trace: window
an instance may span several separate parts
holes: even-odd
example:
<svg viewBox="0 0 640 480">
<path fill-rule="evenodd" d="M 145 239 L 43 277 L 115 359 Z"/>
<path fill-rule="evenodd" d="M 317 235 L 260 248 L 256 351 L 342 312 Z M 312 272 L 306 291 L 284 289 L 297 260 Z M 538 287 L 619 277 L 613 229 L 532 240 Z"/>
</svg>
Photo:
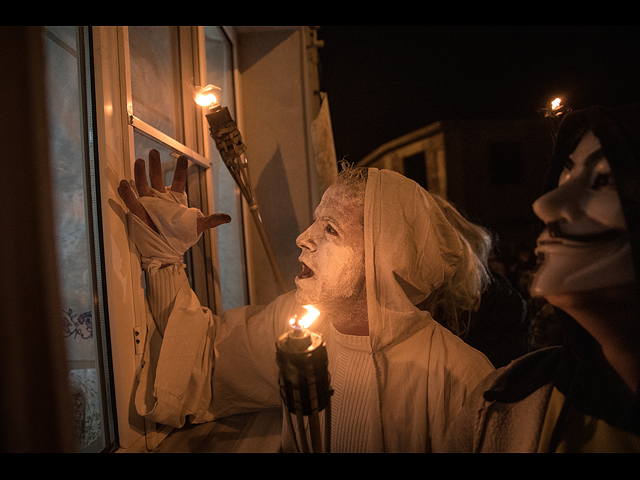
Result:
<svg viewBox="0 0 640 480">
<path fill-rule="evenodd" d="M 208 213 L 209 207 L 205 186 L 207 170 L 211 167 L 211 162 L 196 151 L 202 151 L 196 130 L 198 112 L 191 96 L 197 67 L 192 60 L 198 56 L 180 46 L 189 43 L 192 30 L 176 27 L 132 26 L 127 28 L 129 63 L 130 90 L 126 91 L 127 103 L 130 107 L 130 122 L 133 132 L 133 157 L 146 159 L 151 148 L 159 150 L 163 164 L 166 185 L 170 184 L 176 157 L 183 154 L 190 158 L 188 182 L 186 189 L 190 205 Z M 189 279 L 202 304 L 216 311 L 210 248 L 209 250 L 210 233 L 206 232 L 196 246 L 185 255 Z"/>
<path fill-rule="evenodd" d="M 225 168 L 213 141 L 208 135 L 209 151 L 218 167 L 214 169 L 214 192 L 216 211 L 231 214 L 235 221 L 217 231 L 220 274 L 220 284 L 223 310 L 242 306 L 248 304 L 245 260 L 244 235 L 242 225 L 242 199 L 234 180 Z M 205 26 L 204 37 L 206 61 L 206 73 L 205 84 L 212 84 L 222 88 L 222 103 L 230 108 L 231 115 L 235 118 L 232 55 L 231 44 L 220 26 Z"/>
<path fill-rule="evenodd" d="M 59 277 L 63 310 L 61 314 L 61 332 L 65 339 L 69 368 L 69 382 L 73 401 L 71 406 L 76 429 L 78 448 L 86 453 L 110 450 L 116 444 L 110 375 L 109 346 L 107 340 L 107 316 L 105 311 L 102 248 L 97 178 L 95 171 L 97 166 L 93 141 L 95 128 L 92 107 L 94 95 L 90 73 L 90 35 L 86 28 L 52 26 L 43 28 L 45 50 L 48 126 L 50 134 L 50 154 L 54 186 L 54 203 Z"/>
<path fill-rule="evenodd" d="M 166 184 L 170 184 L 176 158 L 180 155 L 189 157 L 189 171 L 186 188 L 190 206 L 198 208 L 206 214 L 218 211 L 228 213 L 236 219 L 234 235 L 225 234 L 225 229 L 204 232 L 200 240 L 184 255 L 188 278 L 202 305 L 216 312 L 233 305 L 245 305 L 246 289 L 243 279 L 244 272 L 242 267 L 244 255 L 241 206 L 234 184 L 209 136 L 205 113 L 195 102 L 193 97 L 194 87 L 212 83 L 224 88 L 226 106 L 233 108 L 233 83 L 231 58 L 231 46 L 219 27 L 130 26 L 119 28 L 119 66 L 124 83 L 120 82 L 121 109 L 126 110 L 127 123 L 124 138 L 124 163 L 132 166 L 137 158 L 147 159 L 149 149 L 154 148 L 160 152 Z M 152 449 L 171 429 L 144 421 L 147 449 Z M 139 301 L 134 307 L 136 328 L 143 332 L 145 321 L 143 308 Z M 225 285 L 225 291 L 221 292 L 221 285 Z"/>
<path fill-rule="evenodd" d="M 181 76 L 179 44 L 179 35 L 177 27 L 143 26 L 132 26 L 127 28 L 130 65 L 131 93 L 134 115 L 177 141 L 184 143 L 183 117 L 181 95 Z"/>
<path fill-rule="evenodd" d="M 425 153 L 426 152 L 422 151 L 404 158 L 403 160 L 404 174 L 424 188 L 427 189 L 427 171 Z"/>
<path fill-rule="evenodd" d="M 211 208 L 231 215 L 237 220 L 228 228 L 222 228 L 215 232 L 215 241 L 210 238 L 211 232 L 206 232 L 198 244 L 187 253 L 185 261 L 192 285 L 202 304 L 216 311 L 247 304 L 245 276 L 241 200 L 234 181 L 226 170 L 213 141 L 208 134 L 208 126 L 203 119 L 203 110 L 194 103 L 192 95 L 194 87 L 211 83 L 222 88 L 223 94 L 222 102 L 233 111 L 234 97 L 231 46 L 221 27 L 179 27 L 131 26 L 127 28 L 130 65 L 130 99 L 135 158 L 146 158 L 150 148 L 159 149 L 163 161 L 166 183 L 170 184 L 176 156 L 183 154 L 191 159 L 187 189 L 190 204 L 208 213 Z M 186 48 L 196 40 L 200 43 L 197 49 Z M 219 267 L 215 272 L 213 262 L 217 256 Z M 211 253 L 212 245 L 217 246 L 217 253 Z M 214 291 L 221 289 L 217 299 Z M 200 49 L 205 53 L 201 58 Z M 204 65 L 199 64 L 204 57 Z"/>
<path fill-rule="evenodd" d="M 236 221 L 233 228 L 205 233 L 197 244 L 184 255 L 189 280 L 201 303 L 215 311 L 247 304 L 242 205 L 239 192 L 211 140 L 203 110 L 192 101 L 193 86 L 211 83 L 223 88 L 225 105 L 234 113 L 232 46 L 222 27 L 43 27 L 47 64 L 47 96 L 55 197 L 57 247 L 62 294 L 61 331 L 67 344 L 71 387 L 75 402 L 73 408 L 81 451 L 92 452 L 120 448 L 138 450 L 141 442 L 152 449 L 168 431 L 136 416 L 131 395 L 140 361 L 147 314 L 144 304 L 144 280 L 136 253 L 126 233 L 126 211 L 118 204 L 117 185 L 121 178 L 131 178 L 135 158 L 147 158 L 151 147 L 160 151 L 166 183 L 170 184 L 176 158 L 184 154 L 190 159 L 187 189 L 190 204 L 206 213 L 214 211 L 229 213 Z"/>
</svg>

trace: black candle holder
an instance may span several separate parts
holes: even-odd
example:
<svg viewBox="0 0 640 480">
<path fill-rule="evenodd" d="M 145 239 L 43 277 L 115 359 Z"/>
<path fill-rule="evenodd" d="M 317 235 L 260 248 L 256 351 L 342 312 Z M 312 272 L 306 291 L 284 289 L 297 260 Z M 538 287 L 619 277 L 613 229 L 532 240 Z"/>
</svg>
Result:
<svg viewBox="0 0 640 480">
<path fill-rule="evenodd" d="M 288 415 L 287 420 L 296 443 L 298 451 L 304 453 L 328 453 L 330 449 L 330 429 L 331 425 L 330 402 L 333 391 L 330 385 L 326 344 L 320 335 L 305 329 L 294 329 L 282 335 L 277 342 L 276 361 L 280 369 L 280 390 L 283 403 Z M 325 411 L 324 419 L 325 425 L 323 443 L 319 417 L 321 411 Z M 294 428 L 293 418 L 295 418 L 297 428 Z"/>
</svg>

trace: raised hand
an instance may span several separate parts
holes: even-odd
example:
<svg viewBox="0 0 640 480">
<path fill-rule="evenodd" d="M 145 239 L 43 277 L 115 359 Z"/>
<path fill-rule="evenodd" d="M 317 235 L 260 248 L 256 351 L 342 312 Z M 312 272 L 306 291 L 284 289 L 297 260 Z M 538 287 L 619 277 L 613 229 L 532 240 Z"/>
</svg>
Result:
<svg viewBox="0 0 640 480">
<path fill-rule="evenodd" d="M 121 180 L 118 190 L 120 196 L 131 213 L 137 216 L 153 230 L 157 233 L 157 229 L 138 197 L 126 180 Z M 162 193 L 167 192 L 163 179 L 160 156 L 158 150 L 152 149 L 149 153 L 149 176 L 152 188 Z M 153 196 L 147 181 L 145 160 L 137 159 L 134 165 L 134 179 L 138 196 Z M 186 184 L 188 163 L 187 157 L 181 155 L 176 163 L 171 190 L 178 193 L 183 193 Z M 198 234 L 206 230 L 231 221 L 230 215 L 216 213 L 198 218 L 197 229 Z"/>
</svg>

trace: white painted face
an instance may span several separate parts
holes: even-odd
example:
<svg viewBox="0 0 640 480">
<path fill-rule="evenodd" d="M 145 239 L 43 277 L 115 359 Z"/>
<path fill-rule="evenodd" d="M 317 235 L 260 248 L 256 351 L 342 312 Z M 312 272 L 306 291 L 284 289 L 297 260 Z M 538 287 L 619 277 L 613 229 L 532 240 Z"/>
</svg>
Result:
<svg viewBox="0 0 640 480">
<path fill-rule="evenodd" d="M 531 293 L 535 296 L 589 291 L 626 284 L 634 280 L 630 243 L 626 233 L 627 228 L 613 176 L 608 162 L 603 153 L 600 140 L 590 131 L 582 139 L 572 154 L 559 178 L 558 187 L 539 198 L 533 205 L 534 213 L 548 225 L 538 239 L 536 254 L 542 262 L 533 282 Z"/>
<path fill-rule="evenodd" d="M 362 205 L 357 205 L 345 195 L 345 186 L 331 186 L 325 193 L 314 215 L 315 222 L 297 238 L 296 242 L 302 251 L 299 260 L 302 265 L 302 271 L 296 278 L 296 299 L 301 304 L 314 304 L 320 311 L 330 312 L 366 298 L 364 255 L 364 231 L 363 220 L 364 210 Z"/>
</svg>

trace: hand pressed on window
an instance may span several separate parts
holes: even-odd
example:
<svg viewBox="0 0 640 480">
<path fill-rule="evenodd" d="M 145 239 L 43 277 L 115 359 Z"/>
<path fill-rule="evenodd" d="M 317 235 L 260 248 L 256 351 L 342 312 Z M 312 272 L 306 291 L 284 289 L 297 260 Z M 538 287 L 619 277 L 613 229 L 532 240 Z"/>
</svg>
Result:
<svg viewBox="0 0 640 480">
<path fill-rule="evenodd" d="M 163 180 L 160 156 L 158 150 L 152 149 L 149 153 L 149 177 L 151 181 L 151 187 L 147 184 L 145 160 L 137 159 L 134 166 L 135 185 L 139 196 L 153 196 L 152 188 L 163 194 L 167 191 Z M 158 230 L 127 180 L 121 180 L 118 191 L 129 211 L 138 217 L 158 234 Z M 177 161 L 172 184 L 169 190 L 182 194 L 186 184 L 188 161 L 187 157 L 181 155 Z M 199 234 L 206 230 L 231 221 L 231 217 L 227 214 L 215 213 L 210 215 L 198 218 L 197 227 L 197 233 Z"/>
</svg>

